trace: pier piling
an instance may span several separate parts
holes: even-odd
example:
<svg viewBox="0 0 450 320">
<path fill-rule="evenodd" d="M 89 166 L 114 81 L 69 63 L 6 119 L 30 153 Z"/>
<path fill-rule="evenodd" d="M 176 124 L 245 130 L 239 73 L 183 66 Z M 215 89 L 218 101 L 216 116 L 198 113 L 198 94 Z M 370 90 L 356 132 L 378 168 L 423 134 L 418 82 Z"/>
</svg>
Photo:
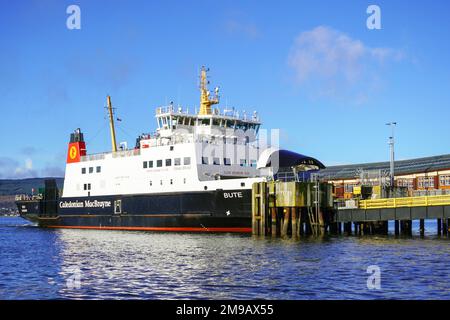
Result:
<svg viewBox="0 0 450 320">
<path fill-rule="evenodd" d="M 422 236 L 423 237 L 425 233 L 425 226 L 424 219 L 420 219 L 419 225 L 420 224 L 419 228 L 420 236 Z"/>
</svg>

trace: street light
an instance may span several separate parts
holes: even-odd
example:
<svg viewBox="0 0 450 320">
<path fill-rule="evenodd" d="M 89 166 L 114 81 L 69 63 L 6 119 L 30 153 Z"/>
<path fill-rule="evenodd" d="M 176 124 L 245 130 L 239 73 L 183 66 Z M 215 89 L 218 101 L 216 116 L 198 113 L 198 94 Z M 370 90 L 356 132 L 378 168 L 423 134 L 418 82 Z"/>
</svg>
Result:
<svg viewBox="0 0 450 320">
<path fill-rule="evenodd" d="M 390 123 L 386 123 L 386 125 L 390 126 L 392 131 L 390 138 L 389 136 L 390 155 L 390 184 L 392 191 L 394 187 L 394 160 L 395 162 L 394 155 L 394 129 L 397 124 L 396 122 L 388 122 Z"/>
</svg>

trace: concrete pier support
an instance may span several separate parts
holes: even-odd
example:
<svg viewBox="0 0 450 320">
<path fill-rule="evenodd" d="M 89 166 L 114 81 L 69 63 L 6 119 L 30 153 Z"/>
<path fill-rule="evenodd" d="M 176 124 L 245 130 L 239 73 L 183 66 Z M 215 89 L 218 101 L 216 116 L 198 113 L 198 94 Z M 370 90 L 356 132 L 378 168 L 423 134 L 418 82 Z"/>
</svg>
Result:
<svg viewBox="0 0 450 320">
<path fill-rule="evenodd" d="M 344 225 L 344 233 L 347 235 L 351 235 L 352 233 L 352 229 L 351 224 L 353 223 L 349 222 L 345 222 Z"/>
<path fill-rule="evenodd" d="M 356 235 L 360 235 L 360 231 L 359 224 L 358 222 L 354 222 L 354 234 Z"/>
<path fill-rule="evenodd" d="M 420 235 L 421 236 L 423 237 L 425 233 L 425 228 L 424 219 L 420 219 L 419 225 L 419 229 Z"/>
<path fill-rule="evenodd" d="M 412 234 L 412 221 L 410 220 L 402 220 L 400 223 L 401 230 L 401 234 L 411 236 Z"/>
</svg>

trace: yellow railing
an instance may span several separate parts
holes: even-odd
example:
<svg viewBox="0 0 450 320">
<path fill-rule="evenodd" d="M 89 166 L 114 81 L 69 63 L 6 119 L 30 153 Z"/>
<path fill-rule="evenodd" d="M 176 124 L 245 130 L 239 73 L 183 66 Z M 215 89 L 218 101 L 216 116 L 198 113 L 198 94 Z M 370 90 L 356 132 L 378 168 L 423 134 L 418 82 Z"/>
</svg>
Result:
<svg viewBox="0 0 450 320">
<path fill-rule="evenodd" d="M 414 197 L 392 198 L 364 200 L 359 201 L 359 208 L 364 209 L 372 209 L 391 208 L 410 207 L 431 206 L 450 205 L 450 195 L 440 195 L 436 196 L 426 196 Z"/>
</svg>

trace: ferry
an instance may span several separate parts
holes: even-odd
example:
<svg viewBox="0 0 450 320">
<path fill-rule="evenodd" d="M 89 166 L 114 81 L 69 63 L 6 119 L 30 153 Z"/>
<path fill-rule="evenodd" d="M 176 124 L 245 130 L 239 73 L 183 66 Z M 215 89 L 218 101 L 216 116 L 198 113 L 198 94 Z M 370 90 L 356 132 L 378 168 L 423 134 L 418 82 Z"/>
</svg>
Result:
<svg viewBox="0 0 450 320">
<path fill-rule="evenodd" d="M 211 232 L 251 232 L 252 183 L 273 179 L 285 168 L 289 171 L 294 168 L 320 169 L 325 167 L 317 159 L 274 147 L 265 142 L 267 134 L 262 141 L 259 134 L 261 122 L 256 111 L 250 115 L 228 108 L 213 107 L 219 103 L 219 87 L 212 92 L 208 88 L 207 68 L 202 67 L 200 74 L 200 104 L 198 109 L 191 113 L 188 108 L 176 107 L 172 104 L 156 108 L 157 132 L 137 136 L 135 147 L 129 148 L 124 142 L 117 146 L 115 131 L 114 113 L 110 96 L 107 102 L 112 151 L 98 154 L 88 154 L 84 135 L 79 128 L 70 134 L 63 189 L 59 190 L 54 180 L 46 180 L 43 193 L 38 195 L 16 195 L 16 203 L 21 217 L 37 223 L 40 227 L 118 230 Z"/>
</svg>

